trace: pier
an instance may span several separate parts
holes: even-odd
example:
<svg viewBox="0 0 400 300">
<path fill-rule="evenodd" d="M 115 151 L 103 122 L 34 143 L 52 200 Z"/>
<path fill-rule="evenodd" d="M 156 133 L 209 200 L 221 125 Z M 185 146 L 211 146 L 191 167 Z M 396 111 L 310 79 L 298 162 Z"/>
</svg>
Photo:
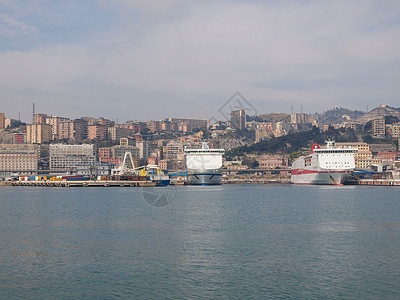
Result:
<svg viewBox="0 0 400 300">
<path fill-rule="evenodd" d="M 361 185 L 376 186 L 400 186 L 400 180 L 396 179 L 360 179 L 354 183 L 357 185 Z"/>
<path fill-rule="evenodd" d="M 50 180 L 42 181 L 35 181 L 29 180 L 31 181 L 6 181 L 0 182 L 0 185 L 5 186 L 26 186 L 49 187 L 152 187 L 156 186 L 156 182 L 148 181 L 133 181 L 111 180 L 104 180 L 98 181 L 94 180 L 80 181 L 54 181 Z"/>
</svg>

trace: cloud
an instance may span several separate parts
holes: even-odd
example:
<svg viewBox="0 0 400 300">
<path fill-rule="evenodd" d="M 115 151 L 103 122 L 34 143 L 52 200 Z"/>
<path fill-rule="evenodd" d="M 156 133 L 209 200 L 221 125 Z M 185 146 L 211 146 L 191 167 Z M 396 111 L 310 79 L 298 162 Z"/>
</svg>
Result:
<svg viewBox="0 0 400 300">
<path fill-rule="evenodd" d="M 81 107 L 88 110 L 109 107 L 111 100 L 116 115 L 121 114 L 121 119 L 160 118 L 175 114 L 210 117 L 237 89 L 250 101 L 257 103 L 259 112 L 267 112 L 272 108 L 278 110 L 290 109 L 290 104 L 303 103 L 313 112 L 341 105 L 353 108 L 368 104 L 372 107 L 382 102 L 397 103 L 399 94 L 400 30 L 399 22 L 400 6 L 396 1 L 386 1 L 384 6 L 374 1 L 273 1 L 263 2 L 221 1 L 188 3 L 180 0 L 146 2 L 122 0 L 114 1 L 102 0 L 99 7 L 93 9 L 93 14 L 104 15 L 107 6 L 120 4 L 125 8 L 123 22 L 116 21 L 100 31 L 93 27 L 85 40 L 58 42 L 50 41 L 38 47 L 22 51 L 6 51 L 0 54 L 0 88 L 16 98 L 25 90 L 40 96 L 46 104 L 70 99 L 72 111 L 74 104 L 78 114 Z M 77 22 L 83 18 L 78 18 L 63 22 Z M 138 21 L 143 14 L 149 16 Z"/>
<path fill-rule="evenodd" d="M 36 33 L 38 31 L 36 27 L 34 26 L 29 25 L 24 22 L 16 20 L 16 19 L 11 16 L 6 14 L 0 13 L 0 35 L 2 35 L 14 38 L 20 38 L 32 33 Z"/>
<path fill-rule="evenodd" d="M 134 0 L 115 0 L 117 1 L 112 1 L 113 3 L 118 2 L 123 4 L 126 6 L 130 6 L 138 9 L 147 13 L 159 15 L 169 13 L 174 10 L 183 5 L 187 5 L 184 3 L 187 1 L 179 0 L 152 0 L 148 1 Z M 108 0 L 102 0 L 102 2 L 106 2 Z"/>
</svg>

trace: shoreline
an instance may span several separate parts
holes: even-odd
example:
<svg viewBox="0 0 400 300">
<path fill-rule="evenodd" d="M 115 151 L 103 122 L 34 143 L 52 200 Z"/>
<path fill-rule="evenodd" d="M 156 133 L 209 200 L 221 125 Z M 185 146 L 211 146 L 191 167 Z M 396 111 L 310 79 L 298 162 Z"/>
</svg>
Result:
<svg viewBox="0 0 400 300">
<path fill-rule="evenodd" d="M 43 181 L 1 181 L 0 186 L 20 186 L 43 187 L 155 187 L 158 183 L 150 181 L 132 181 L 110 180 L 96 180 L 74 181 L 53 181 L 49 180 Z M 345 185 L 377 186 L 400 186 L 400 180 L 396 179 L 361 179 Z M 228 180 L 221 183 L 224 185 L 261 184 L 282 184 L 286 185 L 293 184 L 288 180 Z M 171 186 L 185 186 L 189 184 L 186 182 L 179 182 L 175 183 L 171 183 Z"/>
</svg>

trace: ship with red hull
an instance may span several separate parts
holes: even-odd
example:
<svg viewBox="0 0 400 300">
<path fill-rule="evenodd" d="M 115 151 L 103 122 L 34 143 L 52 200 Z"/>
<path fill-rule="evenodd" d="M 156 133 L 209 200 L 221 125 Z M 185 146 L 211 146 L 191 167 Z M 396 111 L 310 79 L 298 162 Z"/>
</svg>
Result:
<svg viewBox="0 0 400 300">
<path fill-rule="evenodd" d="M 357 153 L 357 149 L 351 148 L 337 148 L 334 141 L 326 141 L 326 147 L 321 148 L 315 143 L 312 147 L 312 151 L 310 155 L 300 157 L 293 162 L 291 170 L 291 182 L 297 184 L 310 184 L 333 185 L 341 185 L 351 178 L 355 167 L 355 163 L 354 154 Z"/>
</svg>

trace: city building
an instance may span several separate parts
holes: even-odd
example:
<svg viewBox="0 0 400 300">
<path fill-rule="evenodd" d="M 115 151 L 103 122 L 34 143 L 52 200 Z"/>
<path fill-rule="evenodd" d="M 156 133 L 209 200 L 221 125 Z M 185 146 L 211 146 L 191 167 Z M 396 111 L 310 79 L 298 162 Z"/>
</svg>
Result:
<svg viewBox="0 0 400 300">
<path fill-rule="evenodd" d="M 25 144 L 0 144 L 0 171 L 3 175 L 9 172 L 28 173 L 36 172 L 38 168 L 38 163 L 40 154 L 39 145 Z"/>
<path fill-rule="evenodd" d="M 52 126 L 48 124 L 42 123 L 36 123 L 34 124 L 28 124 L 26 128 L 27 132 L 26 133 L 26 139 L 27 143 L 34 144 L 38 144 L 45 143 L 49 142 L 52 138 Z"/>
<path fill-rule="evenodd" d="M 286 131 L 284 129 L 284 124 L 281 122 L 276 122 L 275 124 L 275 128 L 274 135 L 275 137 L 279 137 L 285 135 L 286 133 Z"/>
<path fill-rule="evenodd" d="M 97 123 L 97 122 L 96 118 L 92 117 L 82 117 L 80 118 L 86 122 L 88 126 L 91 125 L 96 125 Z"/>
<path fill-rule="evenodd" d="M 27 142 L 27 135 L 26 133 L 22 133 L 18 132 L 19 133 L 14 133 L 13 138 L 13 143 L 16 144 L 23 144 Z"/>
<path fill-rule="evenodd" d="M 172 164 L 171 160 L 167 159 L 164 159 L 159 161 L 159 166 L 161 170 L 171 170 L 172 168 Z"/>
<path fill-rule="evenodd" d="M 356 167 L 362 169 L 371 169 L 373 165 L 378 165 L 382 164 L 382 159 L 378 158 L 371 158 L 367 159 L 358 159 L 357 164 L 356 162 Z"/>
<path fill-rule="evenodd" d="M 167 143 L 167 145 L 163 147 L 163 157 L 168 160 L 178 159 L 177 158 L 177 156 L 179 151 L 180 145 L 178 142 L 174 141 L 171 141 Z"/>
<path fill-rule="evenodd" d="M 108 128 L 108 138 L 115 141 L 120 141 L 121 138 L 127 137 L 131 137 L 132 135 L 132 131 L 131 129 L 116 127 L 112 127 Z"/>
<path fill-rule="evenodd" d="M 376 157 L 382 160 L 383 161 L 396 161 L 400 160 L 400 152 L 392 151 L 394 152 L 379 152 Z"/>
<path fill-rule="evenodd" d="M 259 169 L 270 169 L 283 168 L 287 168 L 289 165 L 289 158 L 288 156 L 280 155 L 263 155 L 257 159 Z"/>
<path fill-rule="evenodd" d="M 77 175 L 88 176 L 92 176 L 96 177 L 101 176 L 106 176 L 111 174 L 111 170 L 113 166 L 112 164 L 104 162 L 99 161 L 95 161 L 92 165 L 85 165 L 77 166 L 76 169 L 76 173 Z"/>
<path fill-rule="evenodd" d="M 255 143 L 257 143 L 266 139 L 270 137 L 269 131 L 268 131 L 266 127 L 261 127 L 256 129 L 255 130 Z"/>
<path fill-rule="evenodd" d="M 308 116 L 308 114 L 302 113 L 294 113 L 292 114 L 291 115 L 291 123 L 298 124 L 302 124 L 309 123 Z"/>
<path fill-rule="evenodd" d="M 40 114 L 35 114 L 33 117 L 33 123 L 36 124 L 46 124 L 47 118 L 48 116 L 46 114 L 42 114 L 38 113 Z"/>
<path fill-rule="evenodd" d="M 132 138 L 121 138 L 120 141 L 120 145 L 123 146 L 135 146 L 136 144 L 136 140 Z"/>
<path fill-rule="evenodd" d="M 171 126 L 171 130 L 174 131 L 178 130 L 179 131 L 180 130 L 176 128 L 176 124 L 183 123 L 184 123 L 188 125 L 187 128 L 190 128 L 190 131 L 197 129 L 205 130 L 209 130 L 208 129 L 210 125 L 210 121 L 206 119 L 197 119 L 177 118 L 168 118 L 168 121 L 172 123 Z"/>
<path fill-rule="evenodd" d="M 96 120 L 96 124 L 105 126 L 107 128 L 115 126 L 115 122 L 104 118 L 102 117 L 101 117 Z"/>
<path fill-rule="evenodd" d="M 394 123 L 393 125 L 392 123 L 391 133 L 391 137 L 394 138 L 400 138 L 400 123 Z"/>
<path fill-rule="evenodd" d="M 20 124 L 21 122 L 17 120 L 9 118 L 6 118 L 5 121 L 5 128 L 13 128 Z"/>
<path fill-rule="evenodd" d="M 47 116 L 46 121 L 46 123 L 52 126 L 52 140 L 54 140 L 59 138 L 59 123 L 62 122 L 70 120 L 67 118 L 55 116 Z"/>
<path fill-rule="evenodd" d="M 99 161 L 116 165 L 120 164 L 122 162 L 122 158 L 114 158 L 111 153 L 111 147 L 102 147 L 104 148 L 99 148 L 98 153 L 98 157 Z"/>
<path fill-rule="evenodd" d="M 162 131 L 172 131 L 172 127 L 173 127 L 172 125 L 173 123 L 169 121 L 162 121 L 160 125 L 161 132 Z"/>
<path fill-rule="evenodd" d="M 191 128 L 190 124 L 184 122 L 180 122 L 176 125 L 178 126 L 178 131 L 187 132 L 191 132 L 192 130 L 192 126 Z"/>
<path fill-rule="evenodd" d="M 147 124 L 146 125 L 148 129 L 151 133 L 156 133 L 161 131 L 161 122 L 159 121 L 149 121 L 145 123 Z"/>
<path fill-rule="evenodd" d="M 244 110 L 234 110 L 236 111 L 231 111 L 231 128 L 236 129 L 242 130 L 246 128 L 246 111 Z"/>
<path fill-rule="evenodd" d="M 103 125 L 88 125 L 88 139 L 91 140 L 95 139 L 102 140 L 106 139 L 107 133 L 107 128 Z"/>
<path fill-rule="evenodd" d="M 116 158 L 123 159 L 125 155 L 126 152 L 131 152 L 133 158 L 143 158 L 140 153 L 140 149 L 137 147 L 129 145 L 116 145 L 111 147 L 111 151 L 110 154 L 112 158 Z"/>
<path fill-rule="evenodd" d="M 139 158 L 142 159 L 147 159 L 149 156 L 150 151 L 149 144 L 149 143 L 145 141 L 138 141 L 137 143 L 136 141 L 136 146 L 139 150 Z"/>
<path fill-rule="evenodd" d="M 77 166 L 87 165 L 92 165 L 95 160 L 94 146 L 86 144 L 77 145 L 54 144 L 49 146 L 50 162 L 50 170 L 53 172 L 72 172 L 77 170 Z"/>
<path fill-rule="evenodd" d="M 2 129 L 6 128 L 5 121 L 6 117 L 5 119 L 5 113 L 1 112 L 0 113 L 0 129 Z"/>
<path fill-rule="evenodd" d="M 67 139 L 71 139 L 71 138 L 73 134 L 73 124 L 71 120 L 64 120 L 58 122 L 58 139 L 60 140 Z"/>
<path fill-rule="evenodd" d="M 379 137 L 384 137 L 385 135 L 385 118 L 383 117 L 379 117 L 379 118 L 372 120 L 372 127 L 373 135 Z"/>
<path fill-rule="evenodd" d="M 364 142 L 337 142 L 335 145 L 339 148 L 354 148 L 358 150 L 357 153 L 354 154 L 355 162 L 357 168 L 365 168 L 365 164 L 366 165 L 369 163 L 372 158 L 372 152 L 370 149 L 370 145 Z"/>
<path fill-rule="evenodd" d="M 70 120 L 60 121 L 58 125 L 59 125 L 58 130 L 58 139 L 63 140 L 61 139 L 78 140 L 83 140 L 87 139 L 87 123 L 85 120 L 81 119 L 76 119 L 74 120 Z"/>
<path fill-rule="evenodd" d="M 362 132 L 364 129 L 364 125 L 360 124 L 361 123 L 352 122 L 348 122 L 343 125 L 345 126 L 343 127 L 352 129 L 356 132 Z"/>
<path fill-rule="evenodd" d="M 123 127 L 131 130 L 132 134 L 142 133 L 141 132 L 145 125 L 143 125 L 143 123 L 131 121 L 130 121 L 123 125 Z"/>
</svg>

